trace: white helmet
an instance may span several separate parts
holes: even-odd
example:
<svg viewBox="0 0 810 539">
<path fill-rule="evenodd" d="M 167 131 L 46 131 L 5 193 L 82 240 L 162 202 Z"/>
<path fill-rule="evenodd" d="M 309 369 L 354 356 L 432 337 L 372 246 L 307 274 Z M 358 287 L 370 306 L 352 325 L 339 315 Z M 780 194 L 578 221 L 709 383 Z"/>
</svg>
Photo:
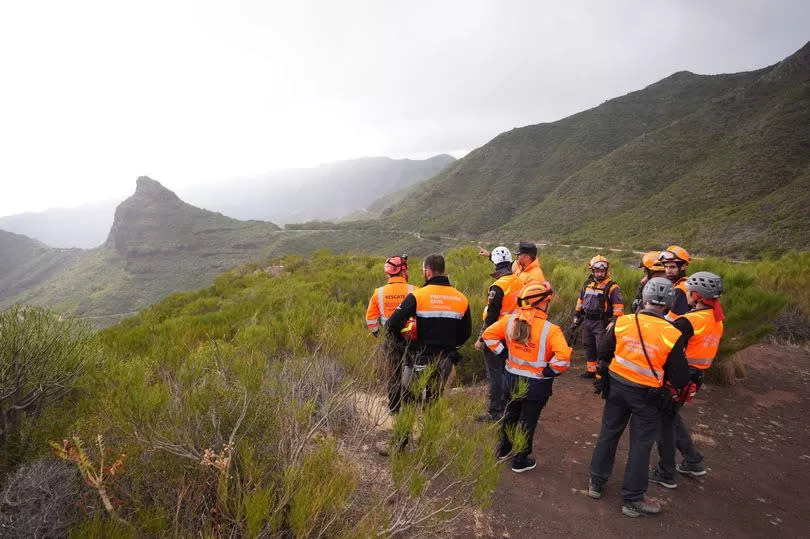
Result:
<svg viewBox="0 0 810 539">
<path fill-rule="evenodd" d="M 493 249 L 490 254 L 490 260 L 496 265 L 505 262 L 512 262 L 513 260 L 512 255 L 510 251 L 506 246 L 500 246 Z"/>
</svg>

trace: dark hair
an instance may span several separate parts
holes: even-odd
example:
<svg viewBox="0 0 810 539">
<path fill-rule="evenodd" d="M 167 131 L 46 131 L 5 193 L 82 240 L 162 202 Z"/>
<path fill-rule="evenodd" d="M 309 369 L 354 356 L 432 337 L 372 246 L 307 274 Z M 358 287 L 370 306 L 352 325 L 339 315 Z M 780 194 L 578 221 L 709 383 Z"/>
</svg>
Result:
<svg viewBox="0 0 810 539">
<path fill-rule="evenodd" d="M 445 260 L 442 254 L 435 253 L 429 255 L 424 259 L 423 266 L 428 269 L 437 274 L 444 274 L 445 270 Z"/>
<path fill-rule="evenodd" d="M 531 325 L 526 321 L 522 319 L 516 319 L 509 336 L 511 340 L 527 346 L 531 335 Z"/>
</svg>

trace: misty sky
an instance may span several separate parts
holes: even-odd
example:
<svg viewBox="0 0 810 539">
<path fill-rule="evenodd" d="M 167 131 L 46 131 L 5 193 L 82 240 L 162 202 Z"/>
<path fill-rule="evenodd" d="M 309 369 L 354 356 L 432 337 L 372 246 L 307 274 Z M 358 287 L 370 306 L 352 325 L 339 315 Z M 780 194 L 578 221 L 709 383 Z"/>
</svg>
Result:
<svg viewBox="0 0 810 539">
<path fill-rule="evenodd" d="M 265 172 L 269 170 L 372 155 L 420 158 L 447 151 L 459 156 L 513 127 L 552 121 L 645 86 L 679 70 L 714 73 L 751 70 L 777 62 L 810 40 L 810 3 L 806 1 L 558 1 L 318 1 L 130 1 L 44 0 L 1 3 L 0 10 L 0 163 L 0 215 L 128 196 L 138 175 L 148 175 L 173 188 Z"/>
</svg>

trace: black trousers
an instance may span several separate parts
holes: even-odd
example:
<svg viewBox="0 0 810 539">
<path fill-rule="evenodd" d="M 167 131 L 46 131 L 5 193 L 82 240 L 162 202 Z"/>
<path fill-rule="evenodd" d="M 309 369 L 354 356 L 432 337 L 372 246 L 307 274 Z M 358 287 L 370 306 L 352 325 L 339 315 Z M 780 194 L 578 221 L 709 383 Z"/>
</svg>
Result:
<svg viewBox="0 0 810 539">
<path fill-rule="evenodd" d="M 515 458 L 519 459 L 532 453 L 533 447 L 533 438 L 540 414 L 552 394 L 552 385 L 553 379 L 538 380 L 516 375 L 504 370 L 503 381 L 503 390 L 508 400 L 500 431 L 500 442 L 502 448 L 511 449 L 512 445 L 508 435 L 510 431 L 519 428 L 526 433 L 527 445 L 523 451 L 516 453 Z M 522 398 L 517 399 L 512 397 L 519 380 L 523 379 L 529 384 L 528 393 Z"/>
<path fill-rule="evenodd" d="M 484 351 L 485 363 L 489 385 L 488 402 L 488 414 L 494 418 L 499 418 L 504 415 L 505 405 L 505 400 L 503 386 L 503 376 L 506 357 L 508 353 L 505 349 L 502 354 L 498 355 L 491 351 L 488 347 L 484 347 Z"/>
<path fill-rule="evenodd" d="M 667 479 L 673 479 L 676 471 L 675 466 L 676 449 L 680 451 L 686 462 L 690 464 L 698 464 L 702 462 L 704 456 L 696 449 L 688 429 L 684 423 L 679 409 L 671 414 L 661 414 L 661 433 L 657 445 L 660 458 L 658 468 L 661 475 Z"/>
<path fill-rule="evenodd" d="M 610 382 L 610 391 L 604 407 L 600 434 L 591 460 L 591 477 L 593 482 L 598 485 L 604 484 L 612 474 L 618 443 L 629 421 L 630 424 L 630 443 L 621 494 L 626 501 L 637 501 L 643 498 L 648 486 L 648 475 L 650 455 L 653 443 L 659 438 L 661 414 L 655 402 L 650 399 L 650 389 L 631 386 L 614 378 Z"/>
<path fill-rule="evenodd" d="M 393 414 L 398 413 L 401 404 L 402 384 L 402 368 L 404 359 L 404 347 L 387 337 L 383 342 L 383 352 L 388 370 L 387 390 L 389 411 Z"/>
</svg>

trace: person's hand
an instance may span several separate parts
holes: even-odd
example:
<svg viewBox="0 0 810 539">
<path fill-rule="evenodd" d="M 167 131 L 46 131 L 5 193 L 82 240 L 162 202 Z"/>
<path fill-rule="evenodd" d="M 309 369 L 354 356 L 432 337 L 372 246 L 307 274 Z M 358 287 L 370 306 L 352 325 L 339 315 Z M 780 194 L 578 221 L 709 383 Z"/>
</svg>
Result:
<svg viewBox="0 0 810 539">
<path fill-rule="evenodd" d="M 477 253 L 481 256 L 489 258 L 490 256 L 490 251 L 487 250 L 482 247 L 479 246 L 479 253 Z"/>
<path fill-rule="evenodd" d="M 611 320 L 607 325 L 605 328 L 605 334 L 607 334 L 611 331 L 612 331 L 615 325 L 615 320 Z"/>
<path fill-rule="evenodd" d="M 479 339 L 479 340 L 476 341 L 474 345 L 475 350 L 480 351 L 483 349 L 483 345 L 484 345 L 483 341 Z"/>
</svg>

